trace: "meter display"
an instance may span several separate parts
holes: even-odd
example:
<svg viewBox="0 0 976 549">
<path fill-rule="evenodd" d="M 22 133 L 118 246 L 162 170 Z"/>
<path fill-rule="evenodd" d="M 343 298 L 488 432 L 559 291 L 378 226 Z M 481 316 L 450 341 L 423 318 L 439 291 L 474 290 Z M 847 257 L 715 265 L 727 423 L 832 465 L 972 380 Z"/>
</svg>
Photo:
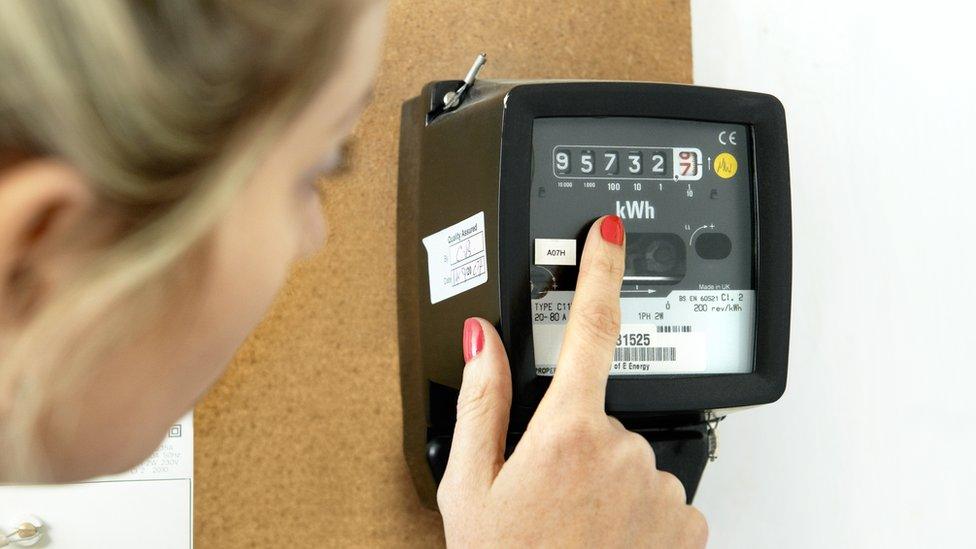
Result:
<svg viewBox="0 0 976 549">
<path fill-rule="evenodd" d="M 586 229 L 600 215 L 615 214 L 623 219 L 627 231 L 625 275 L 621 291 L 621 331 L 611 370 L 611 376 L 742 374 L 752 372 L 754 362 L 755 314 L 753 196 L 748 128 L 743 125 L 638 117 L 557 117 L 535 119 L 532 135 L 532 182 L 529 211 L 531 313 L 536 375 L 553 375 L 573 298 Z"/>
</svg>

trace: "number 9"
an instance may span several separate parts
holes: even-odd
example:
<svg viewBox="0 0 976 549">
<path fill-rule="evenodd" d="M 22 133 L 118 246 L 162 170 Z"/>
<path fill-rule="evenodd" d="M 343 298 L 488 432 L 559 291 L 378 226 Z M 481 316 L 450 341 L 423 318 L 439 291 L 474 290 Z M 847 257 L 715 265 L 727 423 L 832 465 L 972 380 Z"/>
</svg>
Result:
<svg viewBox="0 0 976 549">
<path fill-rule="evenodd" d="M 554 165 L 556 173 L 565 174 L 570 171 L 570 157 L 568 151 L 562 150 L 556 152 L 554 158 Z"/>
</svg>

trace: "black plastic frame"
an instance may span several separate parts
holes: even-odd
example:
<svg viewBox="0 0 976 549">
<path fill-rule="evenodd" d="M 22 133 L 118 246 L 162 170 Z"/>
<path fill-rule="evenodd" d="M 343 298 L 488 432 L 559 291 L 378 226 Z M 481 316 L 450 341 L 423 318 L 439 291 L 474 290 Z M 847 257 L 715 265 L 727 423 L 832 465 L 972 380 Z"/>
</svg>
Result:
<svg viewBox="0 0 976 549">
<path fill-rule="evenodd" d="M 777 401 L 786 387 L 790 324 L 791 278 L 791 212 L 787 137 L 784 108 L 777 98 L 767 94 L 682 85 L 615 82 L 567 82 L 517 85 L 510 90 L 504 103 L 499 192 L 499 242 L 510 243 L 505 253 L 499 254 L 501 335 L 508 351 L 513 375 L 513 403 L 521 408 L 535 408 L 548 386 L 551 378 L 535 375 L 529 290 L 530 249 L 528 208 L 532 173 L 532 138 L 534 119 L 549 117 L 645 117 L 742 124 L 751 129 L 754 236 L 754 270 L 756 294 L 756 319 L 754 365 L 752 373 L 610 378 L 607 393 L 607 410 L 624 414 L 693 411 L 756 405 Z"/>
</svg>

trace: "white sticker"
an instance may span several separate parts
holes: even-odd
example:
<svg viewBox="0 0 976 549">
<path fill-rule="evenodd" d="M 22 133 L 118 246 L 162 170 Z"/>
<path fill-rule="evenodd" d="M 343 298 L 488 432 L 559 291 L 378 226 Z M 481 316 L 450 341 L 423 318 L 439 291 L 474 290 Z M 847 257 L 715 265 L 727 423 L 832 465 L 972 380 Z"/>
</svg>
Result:
<svg viewBox="0 0 976 549">
<path fill-rule="evenodd" d="M 692 325 L 657 325 L 623 324 L 614 354 L 611 375 L 629 375 L 655 373 L 700 373 L 706 370 L 706 345 L 705 334 L 693 331 Z"/>
<path fill-rule="evenodd" d="M 537 238 L 535 241 L 535 265 L 557 265 L 576 266 L 576 245 L 577 241 L 574 239 L 551 239 Z"/>
<path fill-rule="evenodd" d="M 422 241 L 427 251 L 430 294 L 431 303 L 435 304 L 485 283 L 488 279 L 488 274 L 486 250 L 484 212 L 482 211 L 462 221 L 424 238 Z"/>
<path fill-rule="evenodd" d="M 615 349 L 610 372 L 611 376 L 662 374 L 705 373 L 707 361 L 707 339 L 704 333 L 694 332 L 691 326 L 682 326 L 643 324 L 624 324 Z M 534 351 L 537 375 L 553 376 L 567 325 L 566 323 L 534 324 Z"/>
</svg>

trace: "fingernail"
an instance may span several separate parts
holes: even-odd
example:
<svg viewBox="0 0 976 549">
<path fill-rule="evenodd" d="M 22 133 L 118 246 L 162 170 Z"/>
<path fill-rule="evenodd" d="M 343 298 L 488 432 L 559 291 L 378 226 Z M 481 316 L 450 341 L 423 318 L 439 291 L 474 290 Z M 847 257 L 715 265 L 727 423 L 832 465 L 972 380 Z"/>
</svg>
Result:
<svg viewBox="0 0 976 549">
<path fill-rule="evenodd" d="M 463 352 L 464 359 L 466 363 L 475 358 L 482 351 L 484 344 L 484 333 L 480 322 L 474 318 L 468 318 L 464 324 L 462 340 Z"/>
<path fill-rule="evenodd" d="M 620 217 L 615 215 L 610 215 L 603 219 L 600 229 L 601 235 L 604 240 L 615 245 L 622 245 L 624 238 L 624 229 L 622 221 Z"/>
</svg>

